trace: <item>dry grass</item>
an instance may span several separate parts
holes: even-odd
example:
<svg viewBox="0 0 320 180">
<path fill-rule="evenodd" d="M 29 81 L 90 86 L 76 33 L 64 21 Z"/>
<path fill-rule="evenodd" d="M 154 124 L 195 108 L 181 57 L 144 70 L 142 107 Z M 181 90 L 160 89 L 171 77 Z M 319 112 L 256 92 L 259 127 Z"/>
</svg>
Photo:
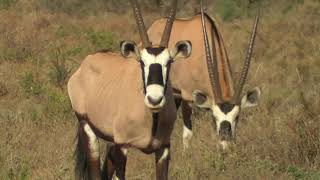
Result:
<svg viewBox="0 0 320 180">
<path fill-rule="evenodd" d="M 73 179 L 73 155 L 76 121 L 71 110 L 65 87 L 65 83 L 70 74 L 87 54 L 101 48 L 117 50 L 120 38 L 138 40 L 135 25 L 132 21 L 131 12 L 125 1 L 111 1 L 104 5 L 102 0 L 94 0 L 90 5 L 84 1 L 69 0 L 64 7 L 59 6 L 59 1 L 42 0 L 38 1 L 6 1 L 0 1 L 0 150 L 0 179 Z M 296 0 L 290 3 L 281 0 L 276 3 L 272 1 L 263 1 L 263 12 L 248 84 L 245 88 L 260 86 L 263 91 L 260 107 L 244 112 L 238 127 L 237 145 L 227 153 L 221 153 L 216 147 L 214 132 L 209 121 L 208 114 L 197 110 L 194 116 L 194 136 L 190 149 L 182 153 L 182 123 L 180 117 L 175 126 L 172 141 L 172 160 L 170 166 L 170 179 L 320 179 L 320 118 L 319 114 L 320 110 L 320 35 L 320 2 L 311 0 Z M 253 20 L 256 4 L 250 4 L 245 0 L 237 0 L 226 5 L 234 7 L 234 15 L 222 1 L 217 1 L 206 8 L 215 16 L 220 25 L 235 73 L 238 74 Z M 154 158 L 131 149 L 128 164 L 127 173 L 128 179 L 152 179 L 154 175 Z M 143 8 L 147 15 L 147 24 L 164 13 L 146 2 Z M 191 15 L 195 8 L 191 5 L 196 1 L 182 1 L 179 16 Z M 105 144 L 101 142 L 101 152 Z"/>
</svg>

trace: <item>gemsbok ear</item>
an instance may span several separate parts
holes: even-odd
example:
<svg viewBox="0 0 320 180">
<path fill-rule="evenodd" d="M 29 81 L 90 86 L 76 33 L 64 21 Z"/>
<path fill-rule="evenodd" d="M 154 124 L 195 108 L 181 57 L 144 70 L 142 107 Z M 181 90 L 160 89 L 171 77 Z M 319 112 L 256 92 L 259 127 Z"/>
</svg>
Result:
<svg viewBox="0 0 320 180">
<path fill-rule="evenodd" d="M 261 92 L 259 87 L 255 87 L 255 88 L 249 91 L 242 97 L 241 104 L 241 108 L 253 107 L 258 105 L 260 98 Z"/>
<path fill-rule="evenodd" d="M 188 58 L 191 54 L 192 50 L 192 43 L 190 41 L 184 40 L 185 41 L 180 41 L 176 43 L 175 48 L 172 52 L 171 55 L 172 53 L 172 59 L 173 57 L 174 61 L 176 60 Z"/>
<path fill-rule="evenodd" d="M 138 47 L 135 42 L 131 41 L 121 41 L 120 44 L 120 48 L 121 48 L 120 50 L 123 57 L 128 58 L 134 57 L 138 60 L 140 60 L 140 53 Z"/>
<path fill-rule="evenodd" d="M 210 109 L 211 107 L 211 102 L 208 98 L 203 92 L 199 90 L 194 90 L 192 94 L 194 103 L 197 107 L 206 109 Z"/>
</svg>

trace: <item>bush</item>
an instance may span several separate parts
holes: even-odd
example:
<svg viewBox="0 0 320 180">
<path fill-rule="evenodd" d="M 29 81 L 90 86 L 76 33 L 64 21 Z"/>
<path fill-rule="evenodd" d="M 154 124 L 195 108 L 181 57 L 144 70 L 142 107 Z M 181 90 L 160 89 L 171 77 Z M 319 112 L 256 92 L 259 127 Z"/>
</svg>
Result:
<svg viewBox="0 0 320 180">
<path fill-rule="evenodd" d="M 110 32 L 98 31 L 91 29 L 86 33 L 88 39 L 94 47 L 95 50 L 105 49 L 110 50 L 115 50 L 116 48 L 115 41 L 113 33 Z"/>
<path fill-rule="evenodd" d="M 240 16 L 241 14 L 241 9 L 236 2 L 237 1 L 231 0 L 222 0 L 217 2 L 217 8 L 216 8 L 218 13 L 219 13 L 223 20 L 227 20 L 225 21 L 231 20 Z"/>
<path fill-rule="evenodd" d="M 287 172 L 288 173 L 296 179 L 304 179 L 307 175 L 307 174 L 303 169 L 290 165 L 289 167 L 288 165 Z"/>
<path fill-rule="evenodd" d="M 68 96 L 61 91 L 61 90 L 49 87 L 48 87 L 46 92 L 47 96 L 46 101 L 47 99 L 46 107 L 46 111 L 49 116 L 57 119 L 64 119 L 70 115 L 72 111 L 70 102 Z"/>
<path fill-rule="evenodd" d="M 27 72 L 22 78 L 19 83 L 22 90 L 24 94 L 29 95 L 34 95 L 38 96 L 42 92 L 42 88 L 39 82 L 36 81 L 34 77 L 33 73 L 29 72 Z"/>
<path fill-rule="evenodd" d="M 0 10 L 3 9 L 7 9 L 11 7 L 12 5 L 16 4 L 18 0 L 0 0 Z"/>
<path fill-rule="evenodd" d="M 57 86 L 61 88 L 65 85 L 71 71 L 71 68 L 68 68 L 66 64 L 66 60 L 72 55 L 76 54 L 79 50 L 80 49 L 76 49 L 71 51 L 62 51 L 60 47 L 56 47 L 51 57 L 51 61 L 52 65 L 51 67 L 48 75 L 51 82 Z"/>
</svg>

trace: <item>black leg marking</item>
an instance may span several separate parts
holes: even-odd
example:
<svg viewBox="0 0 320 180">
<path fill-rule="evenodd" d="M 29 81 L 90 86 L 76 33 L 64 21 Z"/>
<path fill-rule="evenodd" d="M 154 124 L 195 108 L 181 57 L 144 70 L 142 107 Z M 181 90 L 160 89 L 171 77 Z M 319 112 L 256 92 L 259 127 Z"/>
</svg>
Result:
<svg viewBox="0 0 320 180">
<path fill-rule="evenodd" d="M 190 130 L 192 130 L 192 120 L 191 122 L 192 109 L 188 103 L 189 102 L 187 102 L 183 100 L 182 101 L 181 105 L 182 107 L 182 113 L 184 125 L 186 127 Z"/>
<path fill-rule="evenodd" d="M 159 180 L 167 180 L 168 178 L 168 172 L 170 157 L 170 148 L 169 146 L 167 147 L 162 147 L 158 150 L 155 153 L 156 171 L 156 179 Z"/>
<path fill-rule="evenodd" d="M 108 177 L 105 179 L 111 180 L 115 170 L 116 174 L 116 175 L 119 180 L 125 180 L 125 174 L 127 158 L 125 154 L 122 151 L 119 145 L 112 145 L 107 148 L 108 150 L 106 157 L 107 156 L 104 166 L 104 177 Z"/>
<path fill-rule="evenodd" d="M 182 100 L 181 98 L 176 98 L 174 99 L 175 101 L 176 109 L 178 110 L 181 104 Z"/>
</svg>

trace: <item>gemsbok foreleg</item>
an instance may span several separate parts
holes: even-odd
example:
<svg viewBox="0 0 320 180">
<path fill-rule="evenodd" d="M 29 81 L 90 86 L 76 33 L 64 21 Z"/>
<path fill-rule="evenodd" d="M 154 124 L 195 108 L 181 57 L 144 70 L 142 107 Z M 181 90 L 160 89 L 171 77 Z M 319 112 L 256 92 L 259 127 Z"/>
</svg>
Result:
<svg viewBox="0 0 320 180">
<path fill-rule="evenodd" d="M 120 148 L 120 147 L 116 145 L 112 145 L 107 148 L 107 153 L 105 163 L 103 168 L 104 168 L 103 178 L 109 180 L 111 180 L 115 170 L 116 173 L 116 179 L 119 180 L 125 180 L 125 174 L 127 158 L 127 149 Z"/>
<path fill-rule="evenodd" d="M 191 118 L 192 112 L 192 108 L 188 102 L 183 100 L 182 101 L 181 106 L 183 122 L 184 125 L 183 130 L 183 143 L 184 149 L 187 149 L 189 147 L 191 138 L 192 138 L 192 123 Z"/>
<path fill-rule="evenodd" d="M 115 168 L 113 164 L 111 159 L 112 157 L 111 155 L 111 151 L 110 151 L 114 145 L 108 144 L 107 143 L 106 152 L 105 158 L 102 171 L 102 179 L 105 180 L 111 180 L 115 170 Z"/>
<path fill-rule="evenodd" d="M 98 139 L 89 125 L 85 120 L 81 120 L 79 119 L 80 126 L 79 127 L 79 132 L 77 152 L 78 152 L 77 159 L 77 170 L 76 179 L 80 179 L 99 180 L 101 179 L 99 148 Z"/>
<path fill-rule="evenodd" d="M 156 179 L 159 180 L 167 180 L 168 178 L 168 172 L 170 156 L 170 149 L 168 145 L 167 147 L 163 147 L 156 151 L 155 153 L 156 171 Z"/>
</svg>

